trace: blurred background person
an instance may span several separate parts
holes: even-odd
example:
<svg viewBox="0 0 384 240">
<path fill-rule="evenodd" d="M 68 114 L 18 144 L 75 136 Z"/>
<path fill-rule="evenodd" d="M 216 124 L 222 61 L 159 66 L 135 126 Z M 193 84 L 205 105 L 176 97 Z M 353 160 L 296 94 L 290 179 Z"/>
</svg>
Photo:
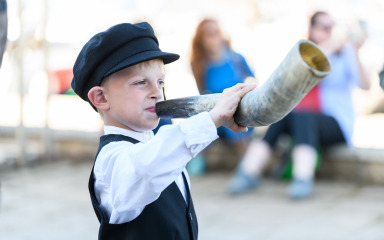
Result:
<svg viewBox="0 0 384 240">
<path fill-rule="evenodd" d="M 5 49 L 7 38 L 7 30 L 8 26 L 7 15 L 7 5 L 6 0 L 0 0 L 0 68 L 1 68 L 3 56 Z"/>
<path fill-rule="evenodd" d="M 384 90 L 384 65 L 383 67 L 379 74 L 380 85 L 383 90 Z"/>
<path fill-rule="evenodd" d="M 254 74 L 243 56 L 232 49 L 230 45 L 230 41 L 224 37 L 220 27 L 218 21 L 210 18 L 206 18 L 199 23 L 196 29 L 192 42 L 191 67 L 200 94 L 207 94 L 220 93 L 227 88 L 243 82 L 254 82 Z M 230 144 L 234 144 L 238 153 L 244 152 L 246 147 L 250 141 L 253 129 L 249 128 L 248 132 L 235 133 L 224 127 L 218 128 L 218 134 L 221 139 Z M 188 168 L 191 173 L 199 174 L 203 171 L 205 165 L 203 155 L 201 154 L 190 162 Z"/>
<path fill-rule="evenodd" d="M 0 0 L 0 67 L 1 69 L 3 54 L 4 54 L 7 38 L 7 8 L 6 1 L 4 0 Z M 1 180 L 0 182 L 0 204 L 1 202 Z"/>
<path fill-rule="evenodd" d="M 293 178 L 288 190 L 288 196 L 294 199 L 306 198 L 311 195 L 313 188 L 318 147 L 328 147 L 333 145 L 347 143 L 350 147 L 354 124 L 354 110 L 351 97 L 352 90 L 358 86 L 363 89 L 369 89 L 370 85 L 368 78 L 364 77 L 357 54 L 357 50 L 364 42 L 359 42 L 355 47 L 343 40 L 333 38 L 332 31 L 335 25 L 329 13 L 318 11 L 311 17 L 309 26 L 308 39 L 319 45 L 328 56 L 332 67 L 332 72 L 314 88 L 309 93 L 291 113 L 281 120 L 269 127 L 263 139 L 253 142 L 253 146 L 245 155 L 244 160 L 240 163 L 234 176 L 229 183 L 229 192 L 233 194 L 243 193 L 256 188 L 259 184 L 262 173 L 272 153 L 273 147 L 282 133 L 290 135 L 294 144 L 291 153 L 293 168 Z"/>
</svg>

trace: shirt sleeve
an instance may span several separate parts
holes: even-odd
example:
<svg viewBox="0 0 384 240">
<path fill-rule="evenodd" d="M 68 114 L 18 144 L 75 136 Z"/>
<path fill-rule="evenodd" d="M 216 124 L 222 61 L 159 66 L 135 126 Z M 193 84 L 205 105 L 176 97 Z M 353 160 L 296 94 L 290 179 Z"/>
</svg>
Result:
<svg viewBox="0 0 384 240">
<path fill-rule="evenodd" d="M 358 60 L 356 56 L 356 52 L 354 48 L 352 46 L 348 45 L 347 45 L 344 50 L 344 59 L 346 67 L 345 69 L 347 75 L 346 79 L 349 81 L 349 85 L 353 88 L 354 87 L 360 86 L 360 73 L 359 69 Z"/>
<path fill-rule="evenodd" d="M 248 75 L 248 76 L 255 77 L 255 75 L 248 64 L 244 56 L 241 55 L 242 61 L 246 71 Z"/>
<path fill-rule="evenodd" d="M 114 142 L 107 145 L 101 150 L 96 161 L 94 173 L 96 178 L 95 188 L 100 189 L 101 204 L 107 211 L 110 216 L 110 223 L 121 223 L 130 221 L 140 215 L 145 206 L 156 200 L 164 189 L 172 183 L 181 173 L 189 161 L 213 141 L 217 138 L 217 130 L 208 112 L 204 112 L 187 119 L 176 125 L 164 125 L 158 132 L 149 142 L 145 143 L 130 144 L 125 142 Z"/>
</svg>

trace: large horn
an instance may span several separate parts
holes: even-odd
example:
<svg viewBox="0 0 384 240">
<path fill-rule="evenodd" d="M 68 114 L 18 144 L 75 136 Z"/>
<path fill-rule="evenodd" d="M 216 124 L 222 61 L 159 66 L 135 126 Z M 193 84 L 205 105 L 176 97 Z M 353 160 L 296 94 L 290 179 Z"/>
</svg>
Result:
<svg viewBox="0 0 384 240">
<path fill-rule="evenodd" d="M 264 84 L 252 91 L 246 94 L 242 99 L 234 116 L 235 121 L 240 125 L 252 127 L 269 125 L 280 120 L 290 112 L 304 97 L 308 92 L 326 76 L 330 73 L 331 69 L 330 63 L 324 53 L 313 42 L 306 40 L 300 40 L 292 49 L 278 67 Z M 166 118 L 185 118 L 204 111 L 210 111 L 215 105 L 221 94 L 208 94 L 204 95 L 161 101 L 156 104 L 156 112 L 159 117 Z"/>
</svg>

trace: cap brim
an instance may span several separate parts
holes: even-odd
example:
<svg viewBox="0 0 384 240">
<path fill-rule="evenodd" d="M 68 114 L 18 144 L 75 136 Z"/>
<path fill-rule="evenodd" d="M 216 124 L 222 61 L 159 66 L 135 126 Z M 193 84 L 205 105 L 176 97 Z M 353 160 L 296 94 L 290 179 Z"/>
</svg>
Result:
<svg viewBox="0 0 384 240">
<path fill-rule="evenodd" d="M 110 70 L 105 73 L 103 77 L 106 77 L 118 71 L 127 67 L 132 66 L 139 63 L 155 59 L 162 59 L 165 65 L 173 62 L 179 59 L 180 56 L 177 54 L 155 51 L 147 51 L 135 55 L 128 58 L 124 60 L 110 69 Z"/>
</svg>

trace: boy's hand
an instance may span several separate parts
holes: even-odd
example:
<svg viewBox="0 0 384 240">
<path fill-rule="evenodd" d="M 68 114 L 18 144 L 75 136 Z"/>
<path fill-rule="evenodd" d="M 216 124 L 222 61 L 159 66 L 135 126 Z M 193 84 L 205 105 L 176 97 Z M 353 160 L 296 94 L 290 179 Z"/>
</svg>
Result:
<svg viewBox="0 0 384 240">
<path fill-rule="evenodd" d="M 248 130 L 248 128 L 243 126 L 238 125 L 234 120 L 233 116 L 243 96 L 256 87 L 256 84 L 248 84 L 240 83 L 232 87 L 225 89 L 219 99 L 214 108 L 210 112 L 211 117 L 216 126 L 217 127 L 224 126 L 230 129 L 235 132 L 243 132 Z"/>
</svg>

